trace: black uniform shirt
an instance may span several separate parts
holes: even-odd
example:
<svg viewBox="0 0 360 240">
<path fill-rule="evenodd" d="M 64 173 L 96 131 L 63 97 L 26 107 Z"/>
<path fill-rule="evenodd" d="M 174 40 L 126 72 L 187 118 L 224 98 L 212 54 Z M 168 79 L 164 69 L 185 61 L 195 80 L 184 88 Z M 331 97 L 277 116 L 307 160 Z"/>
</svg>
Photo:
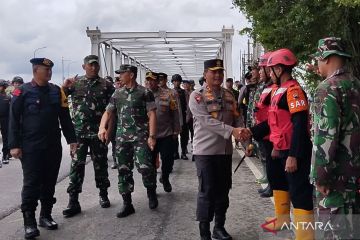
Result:
<svg viewBox="0 0 360 240">
<path fill-rule="evenodd" d="M 61 135 L 59 125 L 59 120 L 61 125 L 63 133 L 68 143 L 76 143 L 76 138 L 74 128 L 70 116 L 65 95 L 59 87 L 50 83 L 46 86 L 38 86 L 34 80 L 32 82 L 26 83 L 14 91 L 12 101 L 11 99 L 9 126 L 9 149 L 22 148 L 23 151 L 30 151 L 48 148 L 57 144 L 61 144 Z"/>
<path fill-rule="evenodd" d="M 5 93 L 0 93 L 0 117 L 1 117 L 5 118 L 9 116 L 9 109 L 11 97 L 9 96 Z"/>
</svg>

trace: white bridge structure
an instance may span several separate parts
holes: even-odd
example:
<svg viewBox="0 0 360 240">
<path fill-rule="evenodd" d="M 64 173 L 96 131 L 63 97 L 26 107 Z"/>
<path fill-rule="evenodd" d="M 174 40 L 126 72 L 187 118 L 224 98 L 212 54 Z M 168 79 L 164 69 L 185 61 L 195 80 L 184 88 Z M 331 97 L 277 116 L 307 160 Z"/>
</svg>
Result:
<svg viewBox="0 0 360 240">
<path fill-rule="evenodd" d="M 114 72 L 122 64 L 130 64 L 138 66 L 138 81 L 143 84 L 146 71 L 150 70 L 156 72 L 165 72 L 170 78 L 174 74 L 180 74 L 185 79 L 191 79 L 196 80 L 202 76 L 203 72 L 203 62 L 208 59 L 219 58 L 224 60 L 225 69 L 225 77 L 232 77 L 232 40 L 234 33 L 234 27 L 228 28 L 223 27 L 221 31 L 191 32 L 169 32 L 165 31 L 153 32 L 103 32 L 97 27 L 93 30 L 87 28 L 86 32 L 91 42 L 91 54 L 99 56 L 101 63 L 100 75 L 114 77 Z"/>
</svg>

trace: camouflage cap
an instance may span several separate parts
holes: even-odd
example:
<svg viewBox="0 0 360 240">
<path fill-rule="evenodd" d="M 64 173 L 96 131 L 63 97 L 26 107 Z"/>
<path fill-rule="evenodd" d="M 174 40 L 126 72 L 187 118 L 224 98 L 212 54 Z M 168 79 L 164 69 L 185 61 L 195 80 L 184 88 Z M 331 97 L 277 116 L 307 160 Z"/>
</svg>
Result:
<svg viewBox="0 0 360 240">
<path fill-rule="evenodd" d="M 152 79 L 153 80 L 157 80 L 158 78 L 158 74 L 154 72 L 150 71 L 146 72 L 146 74 L 145 79 L 148 80 Z"/>
<path fill-rule="evenodd" d="M 84 60 L 84 64 L 91 64 L 97 62 L 95 63 L 99 63 L 99 59 L 98 56 L 94 55 L 89 55 L 85 57 Z"/>
<path fill-rule="evenodd" d="M 334 54 L 344 57 L 348 58 L 352 58 L 350 54 L 346 52 L 345 47 L 345 45 L 341 39 L 342 38 L 330 37 L 326 37 L 328 38 L 321 39 L 318 41 L 318 45 L 317 52 L 316 52 L 310 56 L 313 58 L 318 59 L 324 59 Z"/>
<path fill-rule="evenodd" d="M 15 76 L 12 80 L 12 83 L 16 83 L 15 82 L 23 84 L 24 82 L 23 78 L 19 76 Z"/>
<path fill-rule="evenodd" d="M 123 73 L 128 71 L 133 73 L 137 73 L 137 67 L 132 65 L 126 64 L 122 64 L 119 69 L 114 72 L 118 74 Z"/>
<path fill-rule="evenodd" d="M 32 62 L 32 65 L 40 65 L 48 67 L 53 67 L 54 65 L 54 64 L 50 59 L 44 58 L 32 58 L 30 61 L 31 64 Z"/>
<path fill-rule="evenodd" d="M 5 89 L 8 85 L 8 82 L 6 80 L 0 79 L 0 87 L 5 87 Z"/>
</svg>

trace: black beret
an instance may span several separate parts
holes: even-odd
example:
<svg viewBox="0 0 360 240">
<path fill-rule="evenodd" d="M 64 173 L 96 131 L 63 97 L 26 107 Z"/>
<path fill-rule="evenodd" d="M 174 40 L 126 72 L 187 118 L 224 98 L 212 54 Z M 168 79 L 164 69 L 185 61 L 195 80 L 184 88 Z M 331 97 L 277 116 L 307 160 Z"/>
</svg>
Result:
<svg viewBox="0 0 360 240">
<path fill-rule="evenodd" d="M 233 78 L 228 78 L 227 77 L 226 82 L 233 82 Z"/>
<path fill-rule="evenodd" d="M 30 60 L 30 64 L 31 63 L 34 65 L 41 65 L 49 67 L 53 67 L 54 65 L 54 64 L 50 59 L 44 58 L 33 58 Z"/>
<path fill-rule="evenodd" d="M 218 59 L 210 59 L 212 60 L 208 60 L 204 61 L 204 69 L 213 70 L 217 70 L 221 69 L 224 70 L 223 61 L 224 60 Z"/>
<path fill-rule="evenodd" d="M 123 73 L 128 71 L 133 73 L 137 73 L 137 67 L 132 65 L 126 64 L 122 64 L 119 69 L 114 72 L 118 74 Z"/>
</svg>

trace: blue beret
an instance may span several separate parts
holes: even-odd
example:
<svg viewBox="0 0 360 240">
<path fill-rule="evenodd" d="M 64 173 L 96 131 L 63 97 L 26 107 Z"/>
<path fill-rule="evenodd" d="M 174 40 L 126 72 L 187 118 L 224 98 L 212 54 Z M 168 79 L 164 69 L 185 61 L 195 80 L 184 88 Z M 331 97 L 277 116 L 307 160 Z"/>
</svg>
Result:
<svg viewBox="0 0 360 240">
<path fill-rule="evenodd" d="M 41 65 L 49 67 L 53 67 L 54 65 L 54 64 L 50 59 L 44 58 L 33 58 L 30 60 L 30 64 L 31 63 L 34 65 Z"/>
</svg>

